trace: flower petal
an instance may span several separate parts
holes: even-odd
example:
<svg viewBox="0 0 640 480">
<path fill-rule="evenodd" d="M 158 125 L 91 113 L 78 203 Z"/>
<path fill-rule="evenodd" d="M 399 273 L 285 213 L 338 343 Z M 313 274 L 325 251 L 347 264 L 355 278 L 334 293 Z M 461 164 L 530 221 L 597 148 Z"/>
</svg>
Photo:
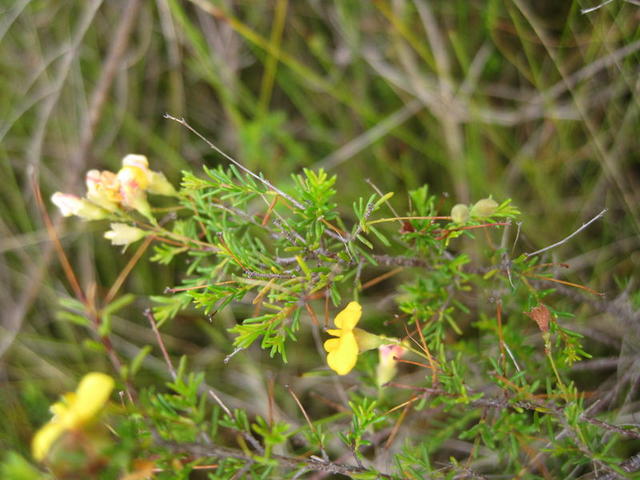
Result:
<svg viewBox="0 0 640 480">
<path fill-rule="evenodd" d="M 153 218 L 151 214 L 151 208 L 147 200 L 145 191 L 148 181 L 145 174 L 137 167 L 124 167 L 118 172 L 117 177 L 120 184 L 122 199 L 122 203 L 125 207 L 134 209 L 150 219 Z"/>
<path fill-rule="evenodd" d="M 35 460 L 42 461 L 46 456 L 53 444 L 64 431 L 65 429 L 63 425 L 55 421 L 51 421 L 37 431 L 32 440 L 31 446 L 32 454 Z"/>
<path fill-rule="evenodd" d="M 330 368 L 340 375 L 345 375 L 351 371 L 357 362 L 358 350 L 357 343 L 353 334 L 350 332 L 345 334 L 339 339 L 337 339 L 339 343 L 337 348 L 329 352 L 327 358 L 327 362 Z M 327 343 L 331 340 L 325 342 L 325 349 Z M 329 346 L 333 347 L 334 343 Z"/>
<path fill-rule="evenodd" d="M 55 192 L 51 197 L 51 201 L 58 207 L 64 217 L 72 216 L 80 208 L 81 200 L 78 196 L 70 194 L 66 194 L 61 192 Z"/>
<path fill-rule="evenodd" d="M 126 174 L 126 178 L 132 178 L 135 182 L 137 187 L 141 188 L 143 190 L 147 189 L 151 180 L 151 172 L 148 167 L 148 160 L 144 155 L 132 154 L 127 154 L 122 161 L 122 167 L 118 174 L 118 178 Z M 122 178 L 120 181 L 123 182 Z"/>
<path fill-rule="evenodd" d="M 331 338 L 333 339 L 326 340 L 324 343 L 324 347 L 327 352 L 331 352 L 337 350 L 339 347 L 340 343 L 340 339 L 338 338 Z"/>
<path fill-rule="evenodd" d="M 147 157 L 143 155 L 137 154 L 127 154 L 122 160 L 123 167 L 135 167 L 145 171 L 149 170 L 148 169 L 149 163 Z"/>
<path fill-rule="evenodd" d="M 362 308 L 358 302 L 352 301 L 336 316 L 334 322 L 337 327 L 346 330 L 352 330 L 358 322 L 361 316 Z"/>
<path fill-rule="evenodd" d="M 53 404 L 50 409 L 55 416 L 34 435 L 31 446 L 34 459 L 41 461 L 45 458 L 55 441 L 66 431 L 80 428 L 86 423 L 95 417 L 108 400 L 115 383 L 111 377 L 105 374 L 93 372 L 84 376 L 75 392 L 65 394 L 60 402 Z"/>
<path fill-rule="evenodd" d="M 106 403 L 115 385 L 114 379 L 105 374 L 97 372 L 93 372 L 84 376 L 79 385 L 76 391 L 76 399 L 68 409 L 74 413 L 77 420 L 81 424 L 91 420 Z"/>
<path fill-rule="evenodd" d="M 146 232 L 136 227 L 121 223 L 111 223 L 111 230 L 104 233 L 104 238 L 110 240 L 113 245 L 121 245 L 126 246 L 137 241 L 146 236 Z"/>
<path fill-rule="evenodd" d="M 108 216 L 108 212 L 89 201 L 71 194 L 57 192 L 52 195 L 51 200 L 60 210 L 63 216 L 67 217 L 73 215 L 77 216 L 85 220 L 97 220 L 105 218 Z"/>
</svg>

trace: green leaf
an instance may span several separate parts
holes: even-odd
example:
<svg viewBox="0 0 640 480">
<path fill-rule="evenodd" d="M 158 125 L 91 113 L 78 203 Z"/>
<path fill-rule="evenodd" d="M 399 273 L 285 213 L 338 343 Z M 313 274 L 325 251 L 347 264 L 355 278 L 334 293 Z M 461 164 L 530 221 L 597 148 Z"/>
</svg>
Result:
<svg viewBox="0 0 640 480">
<path fill-rule="evenodd" d="M 131 362 L 130 369 L 131 375 L 134 376 L 138 371 L 147 355 L 152 351 L 152 346 L 145 346 L 139 351 Z"/>
</svg>

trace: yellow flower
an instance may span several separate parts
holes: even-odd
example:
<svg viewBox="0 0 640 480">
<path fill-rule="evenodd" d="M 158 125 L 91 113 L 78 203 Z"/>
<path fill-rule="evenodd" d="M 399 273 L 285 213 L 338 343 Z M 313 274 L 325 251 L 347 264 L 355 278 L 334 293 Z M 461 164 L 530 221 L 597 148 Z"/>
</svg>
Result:
<svg viewBox="0 0 640 480">
<path fill-rule="evenodd" d="M 351 371 L 356 364 L 359 351 L 358 345 L 354 333 L 354 329 L 360 319 L 362 308 L 358 302 L 352 301 L 336 317 L 334 321 L 337 329 L 326 330 L 329 334 L 339 338 L 328 339 L 324 344 L 324 348 L 328 353 L 327 358 L 327 362 L 330 368 L 340 375 L 345 375 Z"/>
<path fill-rule="evenodd" d="M 139 240 L 148 234 L 146 232 L 138 228 L 122 223 L 111 223 L 111 230 L 104 233 L 104 238 L 110 240 L 113 245 L 121 245 L 126 246 Z"/>
<path fill-rule="evenodd" d="M 97 220 L 105 218 L 108 216 L 108 212 L 89 201 L 72 194 L 67 194 L 60 192 L 56 192 L 52 195 L 51 200 L 60 210 L 63 216 L 67 217 L 74 215 L 86 220 Z"/>
<path fill-rule="evenodd" d="M 80 382 L 75 392 L 65 394 L 61 402 L 54 403 L 50 410 L 54 414 L 53 418 L 36 433 L 32 440 L 32 455 L 38 461 L 42 461 L 47 455 L 55 441 L 65 432 L 80 429 L 94 418 L 107 402 L 114 387 L 114 380 L 106 374 L 93 372 L 84 376 Z"/>
</svg>

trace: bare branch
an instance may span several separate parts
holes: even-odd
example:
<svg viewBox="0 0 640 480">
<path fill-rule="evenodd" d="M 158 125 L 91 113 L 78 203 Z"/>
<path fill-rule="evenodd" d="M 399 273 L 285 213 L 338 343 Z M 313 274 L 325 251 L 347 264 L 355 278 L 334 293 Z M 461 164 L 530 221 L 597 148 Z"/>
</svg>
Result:
<svg viewBox="0 0 640 480">
<path fill-rule="evenodd" d="M 640 470 L 640 453 L 633 456 L 618 466 L 627 473 L 632 473 L 636 472 Z M 616 480 L 620 478 L 631 478 L 613 473 L 608 473 L 605 475 L 597 476 L 595 480 Z"/>
<path fill-rule="evenodd" d="M 206 143 L 209 147 L 221 155 L 236 166 L 249 175 L 253 177 L 273 191 L 293 204 L 299 209 L 304 209 L 303 205 L 287 194 L 276 187 L 264 178 L 256 174 L 231 157 L 220 149 L 195 129 L 183 118 L 178 118 L 166 113 L 165 112 L 164 118 L 172 120 L 182 125 L 193 133 Z"/>
<path fill-rule="evenodd" d="M 265 451 L 260 443 L 250 432 L 243 430 L 238 429 L 234 429 L 244 437 L 253 447 L 260 455 L 264 455 Z M 209 394 L 230 418 L 236 421 L 236 418 L 232 411 L 225 405 L 217 394 L 210 388 L 208 391 Z M 246 456 L 247 460 L 251 460 L 251 458 Z"/>
<path fill-rule="evenodd" d="M 586 14 L 591 13 L 613 2 L 613 0 L 605 0 L 604 2 L 600 4 L 593 7 L 581 9 L 580 12 L 582 14 Z"/>
<path fill-rule="evenodd" d="M 333 474 L 339 474 L 351 477 L 355 474 L 372 473 L 369 469 L 362 468 L 338 463 L 322 461 L 313 457 L 308 459 L 273 454 L 269 457 L 277 462 L 280 466 L 291 469 L 295 469 L 304 468 L 308 471 L 312 471 L 325 472 Z M 174 452 L 184 452 L 197 457 L 224 458 L 234 458 L 249 461 L 255 461 L 249 455 L 241 450 L 232 448 L 214 445 L 205 445 L 190 443 L 158 442 L 159 446 L 169 449 Z M 388 475 L 376 472 L 377 478 L 388 479 L 393 478 Z"/>
<path fill-rule="evenodd" d="M 544 248 L 531 253 L 526 253 L 525 256 L 530 257 L 552 249 L 565 243 L 570 239 L 585 229 L 591 224 L 598 219 L 604 216 L 608 209 L 603 209 L 602 211 L 571 234 L 560 241 L 553 244 Z"/>
</svg>

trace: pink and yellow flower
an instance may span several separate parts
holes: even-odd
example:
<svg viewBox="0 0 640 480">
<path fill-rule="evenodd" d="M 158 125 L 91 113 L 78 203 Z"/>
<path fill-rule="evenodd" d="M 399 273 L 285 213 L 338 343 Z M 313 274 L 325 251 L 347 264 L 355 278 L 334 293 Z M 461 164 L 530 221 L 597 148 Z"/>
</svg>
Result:
<svg viewBox="0 0 640 480">
<path fill-rule="evenodd" d="M 115 173 L 108 171 L 89 170 L 86 175 L 87 199 L 99 206 L 111 212 L 118 210 L 122 197 L 120 191 L 120 183 Z"/>
<path fill-rule="evenodd" d="M 71 195 L 58 192 L 52 197 L 52 201 L 58 206 L 64 216 L 76 215 L 88 220 L 94 220 L 106 218 L 109 212 L 116 212 L 122 207 L 136 210 L 152 221 L 155 221 L 151 213 L 151 208 L 147 200 L 147 192 L 154 194 L 169 196 L 178 196 L 177 190 L 168 182 L 163 173 L 150 170 L 147 158 L 143 155 L 129 154 L 122 159 L 122 167 L 117 174 L 109 171 L 89 170 L 86 175 L 87 194 L 86 199 Z"/>
<path fill-rule="evenodd" d="M 145 190 L 148 184 L 148 180 L 146 175 L 139 167 L 129 166 L 125 166 L 118 172 L 117 177 L 120 184 L 120 191 L 122 199 L 122 205 L 126 207 L 137 211 L 148 218 L 152 218 L 150 205 L 148 203 Z"/>
<path fill-rule="evenodd" d="M 136 182 L 136 187 L 146 191 L 149 184 L 150 171 L 148 167 L 149 164 L 146 156 L 137 154 L 127 154 L 122 161 L 122 167 L 118 174 L 119 177 L 122 172 L 128 172 L 127 178 L 131 179 Z"/>
<path fill-rule="evenodd" d="M 177 192 L 171 183 L 166 179 L 165 175 L 161 172 L 150 170 L 148 161 L 145 156 L 136 154 L 129 154 L 123 158 L 122 163 L 123 166 L 121 170 L 130 170 L 131 175 L 142 189 L 147 191 L 152 194 L 168 196 L 176 196 Z"/>
<path fill-rule="evenodd" d="M 169 196 L 177 196 L 176 190 L 168 181 L 163 173 L 150 170 L 148 160 L 144 155 L 132 154 L 127 154 L 122 161 L 122 167 L 117 176 L 120 183 L 120 190 L 122 198 L 122 204 L 126 207 L 134 209 L 138 211 L 149 218 L 151 217 L 151 211 L 146 196 L 146 192 L 153 194 Z"/>
<path fill-rule="evenodd" d="M 386 344 L 378 347 L 379 353 L 379 362 L 376 371 L 376 379 L 379 387 L 390 381 L 397 374 L 397 367 L 398 359 L 402 357 L 407 352 L 406 348 L 399 344 Z"/>
</svg>

